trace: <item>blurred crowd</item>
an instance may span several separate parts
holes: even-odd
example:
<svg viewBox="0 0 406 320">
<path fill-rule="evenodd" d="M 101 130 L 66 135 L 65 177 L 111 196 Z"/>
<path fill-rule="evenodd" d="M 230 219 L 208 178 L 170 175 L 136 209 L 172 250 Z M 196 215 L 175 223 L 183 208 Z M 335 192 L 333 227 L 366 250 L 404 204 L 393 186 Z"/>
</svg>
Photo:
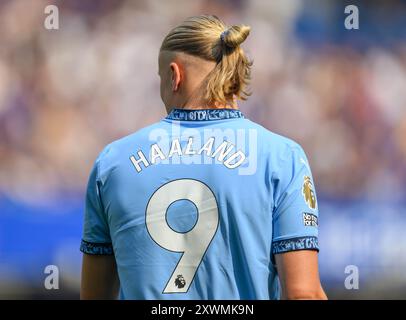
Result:
<svg viewBox="0 0 406 320">
<path fill-rule="evenodd" d="M 278 133 L 286 135 L 302 144 L 310 159 L 319 195 L 336 199 L 364 197 L 372 199 L 402 199 L 406 185 L 406 42 L 401 40 L 391 47 L 377 42 L 361 48 L 348 43 L 325 40 L 314 43 L 303 35 L 298 24 L 305 11 L 304 2 L 297 0 L 275 1 L 240 1 L 232 0 L 166 1 L 150 0 L 50 1 L 0 0 L 0 193 L 19 201 L 40 202 L 64 192 L 84 190 L 90 169 L 97 155 L 107 143 L 157 121 L 165 115 L 159 92 L 157 57 L 162 39 L 171 28 L 188 16 L 204 13 L 215 13 L 229 24 L 245 23 L 253 28 L 243 48 L 254 61 L 251 90 L 253 94 L 240 108 L 247 117 Z M 59 30 L 45 30 L 43 23 L 46 16 L 43 10 L 50 3 L 59 7 Z M 345 17 L 341 6 L 339 19 L 327 21 L 324 27 L 338 29 L 345 36 L 358 31 L 345 30 L 343 22 Z M 312 1 L 323 14 L 333 10 L 337 2 Z"/>
</svg>

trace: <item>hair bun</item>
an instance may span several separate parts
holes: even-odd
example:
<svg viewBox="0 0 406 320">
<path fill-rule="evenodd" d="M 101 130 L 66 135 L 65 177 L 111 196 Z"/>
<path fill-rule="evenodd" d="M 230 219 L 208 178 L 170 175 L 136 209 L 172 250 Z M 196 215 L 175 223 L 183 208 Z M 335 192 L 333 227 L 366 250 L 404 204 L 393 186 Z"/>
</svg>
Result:
<svg viewBox="0 0 406 320">
<path fill-rule="evenodd" d="M 232 48 L 236 48 L 237 47 L 246 40 L 250 32 L 251 27 L 244 25 L 235 25 L 222 32 L 220 37 L 222 42 L 228 47 Z"/>
</svg>

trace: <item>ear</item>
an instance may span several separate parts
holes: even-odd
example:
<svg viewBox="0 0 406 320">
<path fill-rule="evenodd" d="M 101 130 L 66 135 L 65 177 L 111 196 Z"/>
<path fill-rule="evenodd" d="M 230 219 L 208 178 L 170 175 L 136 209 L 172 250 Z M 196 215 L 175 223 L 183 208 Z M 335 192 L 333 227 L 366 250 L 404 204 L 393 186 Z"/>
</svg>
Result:
<svg viewBox="0 0 406 320">
<path fill-rule="evenodd" d="M 181 80 L 181 71 L 179 66 L 176 62 L 172 62 L 171 64 L 170 62 L 171 75 L 172 73 L 171 79 L 172 91 L 176 91 L 180 88 L 179 87 Z"/>
</svg>

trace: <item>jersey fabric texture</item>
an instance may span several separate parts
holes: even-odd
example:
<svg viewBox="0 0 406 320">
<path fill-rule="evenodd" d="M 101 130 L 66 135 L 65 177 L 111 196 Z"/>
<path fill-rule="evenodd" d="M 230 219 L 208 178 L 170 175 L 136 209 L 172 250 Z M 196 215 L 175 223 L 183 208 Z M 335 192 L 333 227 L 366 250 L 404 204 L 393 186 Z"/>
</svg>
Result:
<svg viewBox="0 0 406 320">
<path fill-rule="evenodd" d="M 279 299 L 280 287 L 274 260 L 275 254 L 298 250 L 318 250 L 318 209 L 312 175 L 305 153 L 297 143 L 276 134 L 245 118 L 239 110 L 225 109 L 213 109 L 195 110 L 173 109 L 168 116 L 157 123 L 109 144 L 98 157 L 91 172 L 87 189 L 83 237 L 80 250 L 84 253 L 94 255 L 115 255 L 120 282 L 120 299 Z"/>
</svg>

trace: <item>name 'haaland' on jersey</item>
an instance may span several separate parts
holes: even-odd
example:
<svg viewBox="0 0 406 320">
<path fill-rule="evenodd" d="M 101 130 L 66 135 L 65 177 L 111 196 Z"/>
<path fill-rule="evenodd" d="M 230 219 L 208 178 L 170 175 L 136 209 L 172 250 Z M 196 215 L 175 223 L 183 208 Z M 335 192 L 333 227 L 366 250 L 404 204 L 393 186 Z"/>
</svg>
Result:
<svg viewBox="0 0 406 320">
<path fill-rule="evenodd" d="M 189 137 L 186 147 L 182 148 L 179 139 L 173 139 L 170 145 L 169 152 L 164 152 L 157 143 L 153 144 L 150 147 L 149 157 L 147 158 L 142 150 L 137 151 L 137 156 L 133 155 L 129 158 L 139 174 L 143 169 L 142 164 L 145 168 L 155 164 L 159 162 L 170 160 L 176 156 L 182 157 L 186 156 L 190 157 L 195 156 L 206 156 L 212 159 L 215 159 L 229 169 L 234 169 L 240 166 L 246 160 L 246 155 L 240 150 L 235 150 L 235 146 L 231 143 L 227 141 L 223 141 L 216 149 L 214 146 L 215 137 L 211 137 L 199 148 L 193 148 L 193 144 L 194 142 L 193 137 Z"/>
</svg>

